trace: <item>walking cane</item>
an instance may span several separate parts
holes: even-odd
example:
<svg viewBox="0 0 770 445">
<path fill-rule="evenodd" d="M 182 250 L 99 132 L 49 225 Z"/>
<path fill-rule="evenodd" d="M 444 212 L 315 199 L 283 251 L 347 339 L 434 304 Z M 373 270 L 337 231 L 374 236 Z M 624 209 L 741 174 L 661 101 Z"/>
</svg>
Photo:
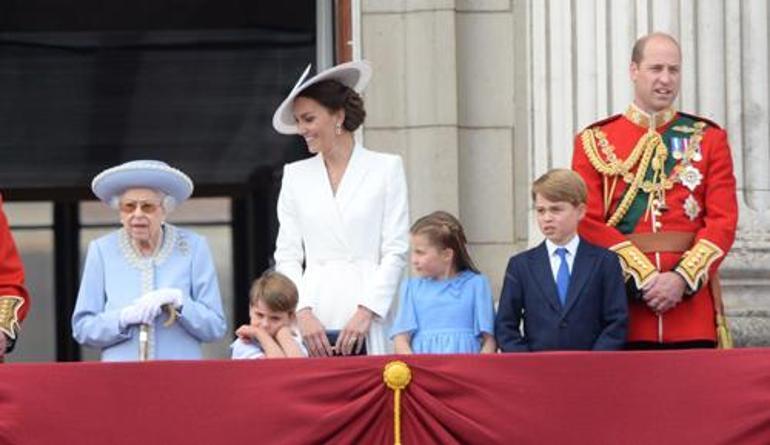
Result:
<svg viewBox="0 0 770 445">
<path fill-rule="evenodd" d="M 141 324 L 139 334 L 139 361 L 145 361 L 149 360 L 149 331 L 150 325 L 146 324 Z M 162 307 L 168 313 L 168 319 L 163 323 L 164 327 L 169 327 L 177 320 L 177 313 L 172 304 L 167 304 Z"/>
<path fill-rule="evenodd" d="M 141 324 L 139 334 L 139 361 L 147 361 L 149 358 L 149 324 Z"/>
</svg>

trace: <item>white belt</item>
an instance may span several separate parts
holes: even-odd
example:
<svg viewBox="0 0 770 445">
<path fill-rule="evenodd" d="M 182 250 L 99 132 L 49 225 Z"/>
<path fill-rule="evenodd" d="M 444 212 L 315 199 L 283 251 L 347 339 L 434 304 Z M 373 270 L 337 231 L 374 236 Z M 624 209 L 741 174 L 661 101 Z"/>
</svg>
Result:
<svg viewBox="0 0 770 445">
<path fill-rule="evenodd" d="M 308 260 L 307 267 L 320 267 L 336 265 L 361 264 L 370 264 L 374 265 L 376 262 L 366 259 L 353 257 L 353 256 L 343 258 L 329 258 Z"/>
</svg>

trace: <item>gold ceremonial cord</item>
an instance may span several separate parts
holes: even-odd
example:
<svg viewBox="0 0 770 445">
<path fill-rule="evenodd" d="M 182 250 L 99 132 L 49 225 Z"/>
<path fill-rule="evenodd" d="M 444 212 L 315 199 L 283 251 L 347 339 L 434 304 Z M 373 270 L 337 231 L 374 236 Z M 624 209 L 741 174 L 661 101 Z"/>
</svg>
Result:
<svg viewBox="0 0 770 445">
<path fill-rule="evenodd" d="M 394 391 L 394 441 L 395 445 L 401 445 L 400 426 L 400 392 L 407 387 L 412 378 L 411 371 L 407 364 L 399 360 L 395 360 L 386 364 L 383 373 L 383 379 L 387 387 Z"/>
<path fill-rule="evenodd" d="M 644 177 L 654 154 L 658 151 L 658 147 L 663 143 L 659 134 L 650 131 L 640 138 L 627 160 L 623 162 L 618 161 L 609 145 L 604 146 L 604 150 L 608 157 L 610 162 L 604 162 L 598 152 L 593 131 L 589 129 L 581 134 L 584 150 L 591 164 L 599 173 L 609 176 L 621 175 L 629 184 L 629 188 L 615 211 L 607 222 L 607 226 L 615 227 L 626 214 L 637 195 L 640 187 L 645 185 Z M 633 179 L 630 178 L 629 171 L 641 154 L 641 160 Z M 605 189 L 605 212 L 611 198 Z M 607 139 L 602 139 L 601 146 Z M 603 138 L 603 133 L 598 136 Z M 658 167 L 662 168 L 661 162 Z M 595 130 L 600 133 L 600 130 Z"/>
<path fill-rule="evenodd" d="M 614 146 L 609 143 L 605 133 L 598 128 L 584 130 L 581 134 L 584 150 L 591 164 L 597 171 L 603 175 L 603 198 L 604 210 L 603 212 L 605 219 L 609 211 L 612 199 L 616 188 L 618 176 L 622 177 L 626 183 L 631 183 L 633 180 L 633 175 L 629 172 L 637 162 L 644 151 L 644 145 L 641 140 L 636 145 L 627 159 L 621 162 L 617 157 Z M 596 140 L 609 161 L 604 161 L 598 152 Z M 609 176 L 613 176 L 611 188 L 608 189 L 607 180 Z"/>
<path fill-rule="evenodd" d="M 604 133 L 599 128 L 592 128 L 584 131 L 581 135 L 584 149 L 589 160 L 596 170 L 605 175 L 612 176 L 619 175 L 625 177 L 637 162 L 641 156 L 643 151 L 643 145 L 638 143 L 625 161 L 620 161 L 614 152 L 614 147 L 610 145 Z M 607 162 L 604 161 L 599 154 L 596 144 L 596 139 L 598 139 L 603 152 L 607 158 Z"/>
<path fill-rule="evenodd" d="M 646 147 L 635 176 L 629 187 L 628 191 L 624 196 L 614 213 L 607 222 L 607 225 L 613 227 L 617 225 L 624 216 L 625 216 L 637 195 L 639 190 L 639 184 L 644 182 L 644 177 L 647 171 L 649 165 L 658 145 L 663 143 L 660 137 L 657 133 L 650 132 L 640 139 L 637 145 L 641 144 Z"/>
</svg>

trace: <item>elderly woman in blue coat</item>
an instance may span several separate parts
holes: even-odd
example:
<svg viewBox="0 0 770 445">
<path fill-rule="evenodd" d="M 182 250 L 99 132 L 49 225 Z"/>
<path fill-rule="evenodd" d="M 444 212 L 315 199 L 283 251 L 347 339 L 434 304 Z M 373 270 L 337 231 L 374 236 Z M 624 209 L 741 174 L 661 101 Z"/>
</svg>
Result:
<svg viewBox="0 0 770 445">
<path fill-rule="evenodd" d="M 145 160 L 128 162 L 101 172 L 92 182 L 92 190 L 99 199 L 118 211 L 122 228 L 90 242 L 72 322 L 73 336 L 81 344 L 101 349 L 103 361 L 198 359 L 202 358 L 201 343 L 222 339 L 226 329 L 217 277 L 209 248 L 205 239 L 191 231 L 179 228 L 165 222 L 167 214 L 191 195 L 194 185 L 186 174 L 160 161 Z"/>
</svg>

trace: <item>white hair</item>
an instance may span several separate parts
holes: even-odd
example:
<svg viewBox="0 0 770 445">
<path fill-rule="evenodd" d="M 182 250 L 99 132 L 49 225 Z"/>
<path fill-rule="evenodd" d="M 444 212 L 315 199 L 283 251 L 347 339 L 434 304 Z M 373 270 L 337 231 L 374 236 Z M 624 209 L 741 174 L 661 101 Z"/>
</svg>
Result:
<svg viewBox="0 0 770 445">
<path fill-rule="evenodd" d="M 173 196 L 162 193 L 162 198 L 161 205 L 165 210 L 167 214 L 175 210 L 177 206 L 177 200 Z"/>
<path fill-rule="evenodd" d="M 157 193 L 161 200 L 161 206 L 165 211 L 167 215 L 176 209 L 177 203 L 176 199 L 172 196 L 165 193 L 159 190 L 153 190 Z M 109 206 L 114 209 L 118 210 L 120 206 L 120 202 L 123 196 L 127 190 L 118 195 L 115 195 L 110 198 L 109 202 Z"/>
</svg>

